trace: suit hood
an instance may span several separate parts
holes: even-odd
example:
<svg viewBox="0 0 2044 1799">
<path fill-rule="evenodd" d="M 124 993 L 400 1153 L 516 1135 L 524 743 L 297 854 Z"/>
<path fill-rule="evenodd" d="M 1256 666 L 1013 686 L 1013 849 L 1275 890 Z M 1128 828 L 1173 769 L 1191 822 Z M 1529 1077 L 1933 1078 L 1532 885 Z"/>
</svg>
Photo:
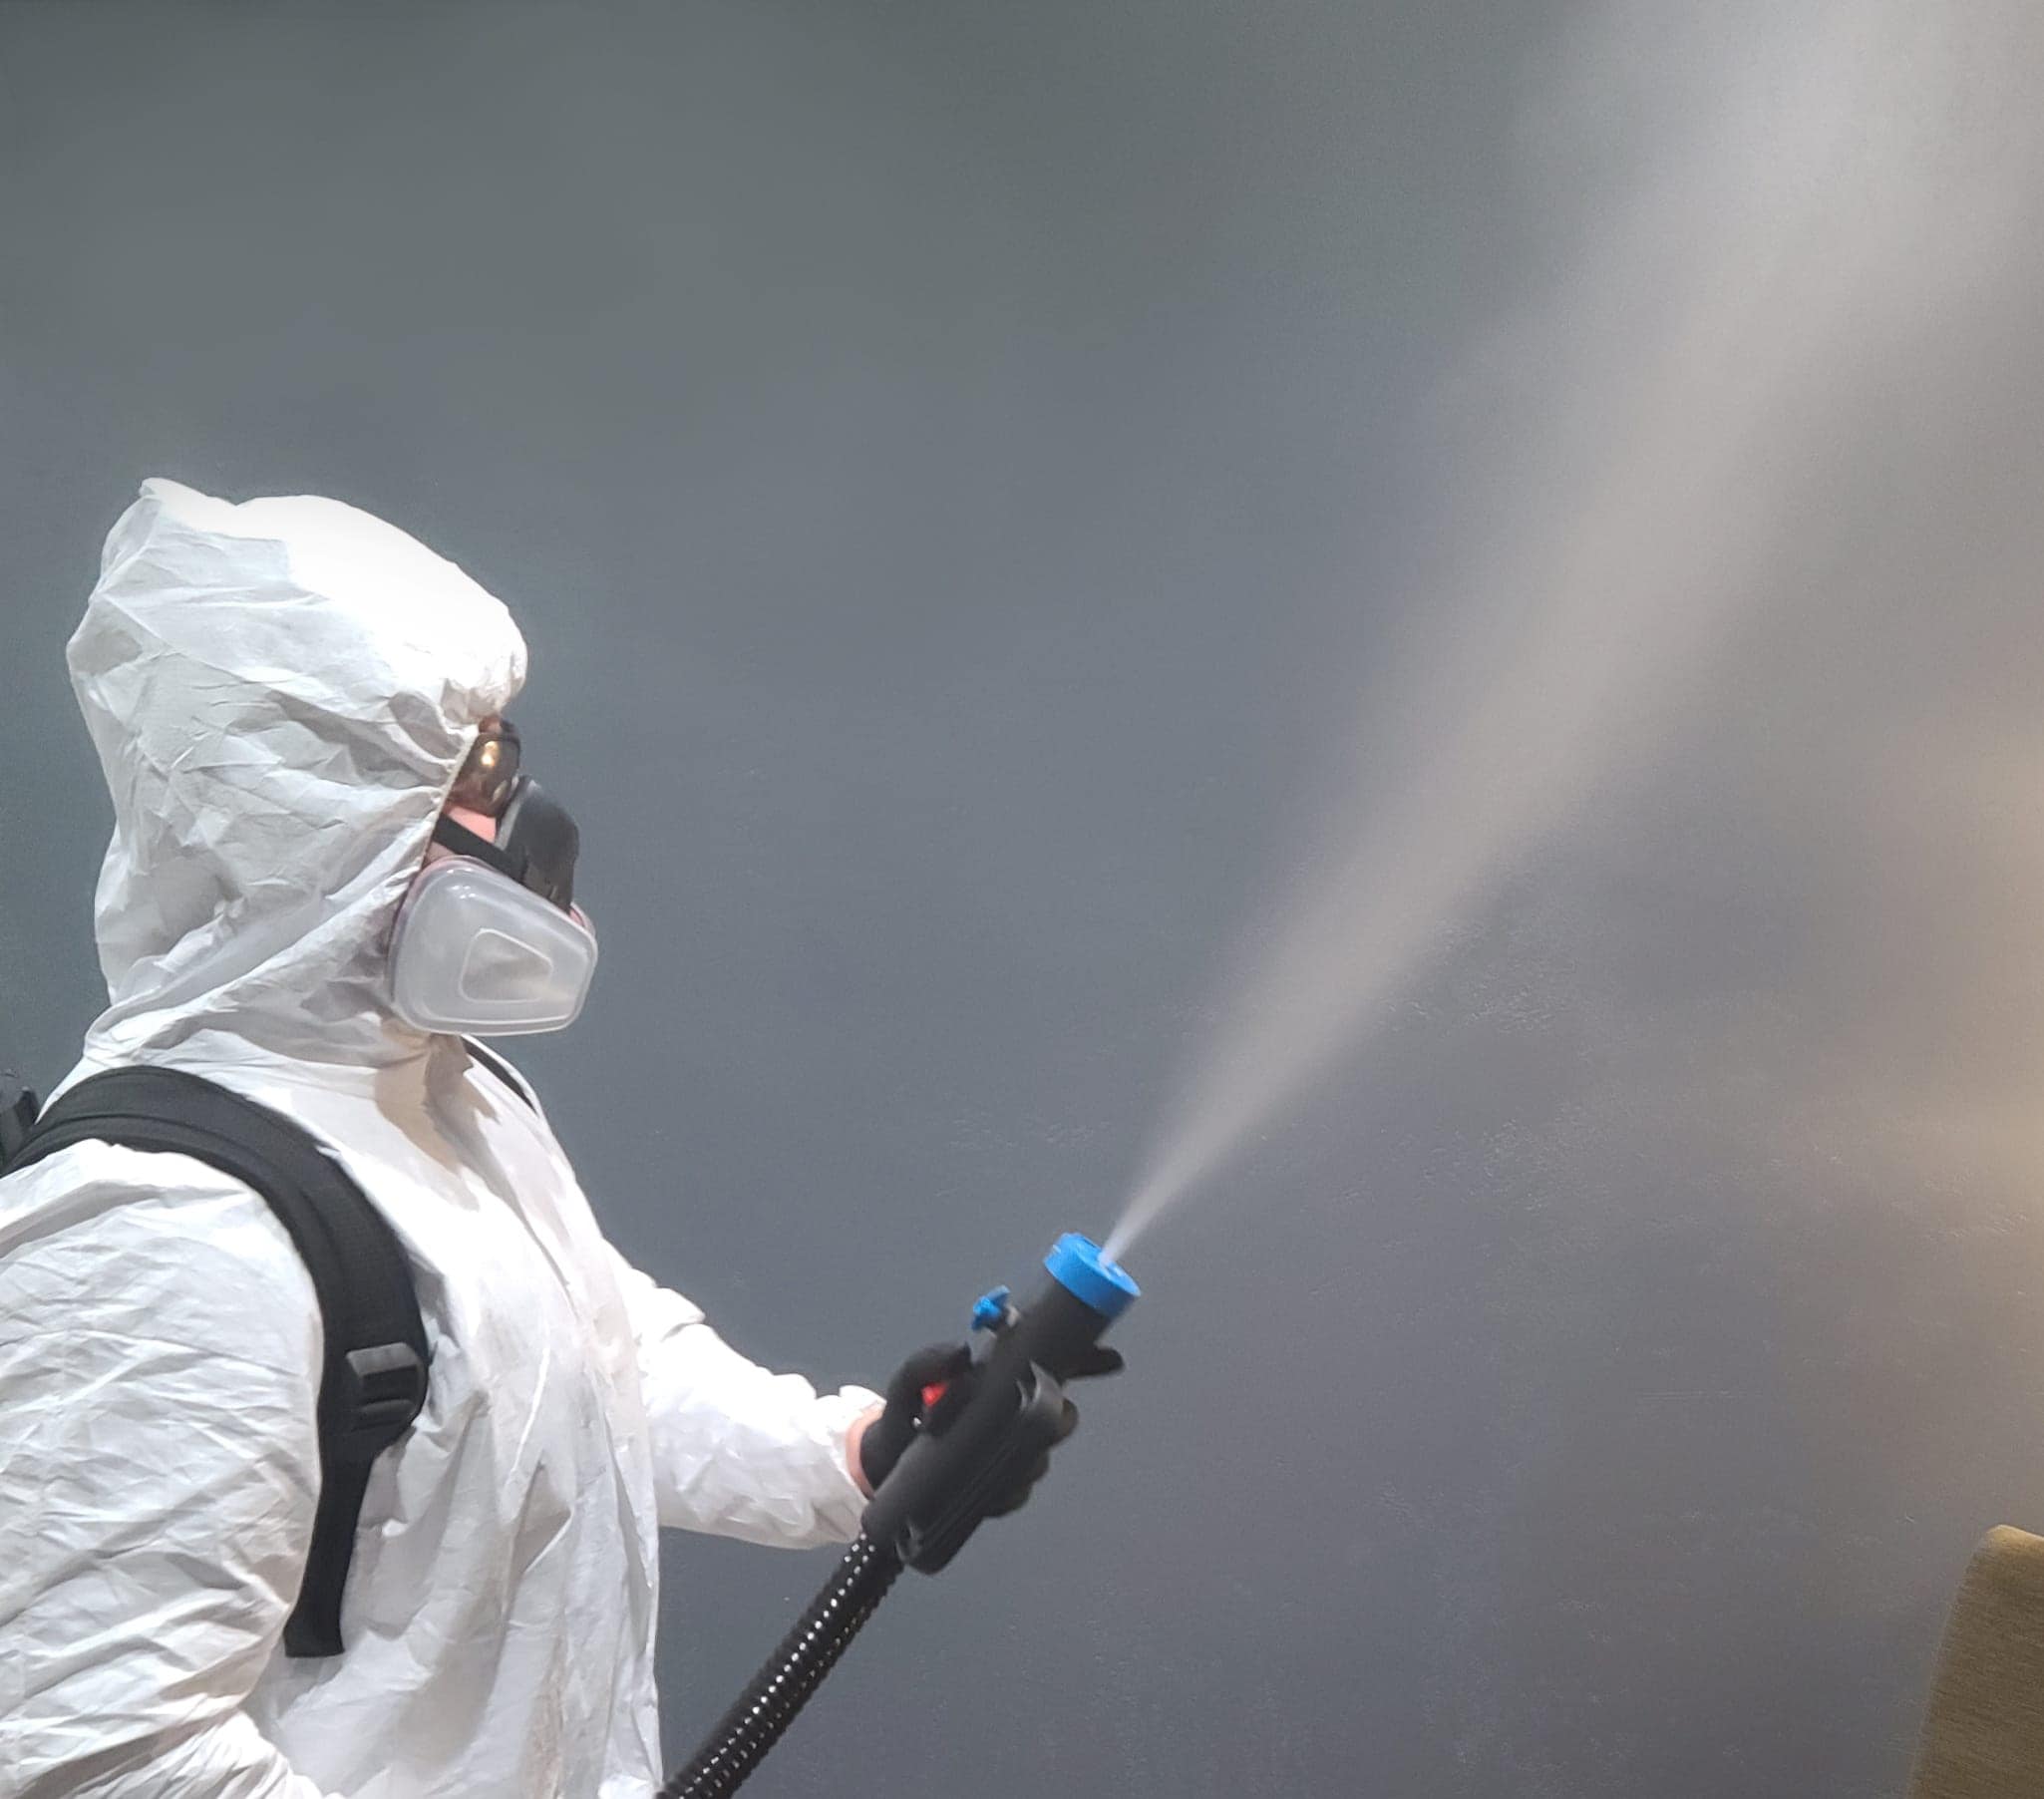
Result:
<svg viewBox="0 0 2044 1799">
<path fill-rule="evenodd" d="M 386 949 L 397 906 L 422 863 L 441 807 L 483 718 L 508 706 L 523 681 L 525 646 L 506 607 L 460 569 L 393 526 L 335 500 L 286 496 L 232 504 L 154 479 L 111 531 L 84 618 L 67 648 L 71 677 L 107 781 L 116 821 L 96 894 L 97 942 L 111 1001 L 86 1041 L 90 1060 L 167 1061 L 202 1037 L 212 1058 L 237 1051 L 341 1069 L 384 1066 L 423 1055 L 429 1041 L 398 1023 L 388 1006 Z"/>
</svg>

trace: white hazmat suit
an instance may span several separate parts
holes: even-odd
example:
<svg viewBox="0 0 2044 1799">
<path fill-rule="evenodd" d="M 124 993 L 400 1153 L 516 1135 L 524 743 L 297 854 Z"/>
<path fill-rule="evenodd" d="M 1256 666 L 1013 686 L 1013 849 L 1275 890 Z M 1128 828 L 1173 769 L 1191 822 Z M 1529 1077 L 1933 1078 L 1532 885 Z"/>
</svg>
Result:
<svg viewBox="0 0 2044 1799">
<path fill-rule="evenodd" d="M 607 1244 L 546 1122 L 450 1039 L 409 1031 L 388 1010 L 383 946 L 480 720 L 505 708 L 522 682 L 524 645 L 503 605 L 397 529 L 329 500 L 269 499 L 233 506 L 155 480 L 115 528 L 69 661 L 114 800 L 116 827 L 98 891 L 98 936 L 111 999 L 72 1078 L 133 1062 L 188 1069 L 287 1113 L 325 1142 L 395 1227 L 412 1259 L 433 1358 L 424 1414 L 372 1472 L 345 1599 L 341 1656 L 294 1661 L 280 1651 L 314 1521 L 321 1328 L 310 1276 L 262 1198 L 192 1159 L 82 1143 L 0 1183 L 0 1795 L 68 1799 L 622 1799 L 658 1784 L 653 1654 L 657 1524 L 800 1547 L 853 1536 L 863 1501 L 844 1463 L 847 1427 L 874 1396 L 857 1388 L 827 1396 L 739 1356 L 688 1301 L 628 1266 Z"/>
</svg>

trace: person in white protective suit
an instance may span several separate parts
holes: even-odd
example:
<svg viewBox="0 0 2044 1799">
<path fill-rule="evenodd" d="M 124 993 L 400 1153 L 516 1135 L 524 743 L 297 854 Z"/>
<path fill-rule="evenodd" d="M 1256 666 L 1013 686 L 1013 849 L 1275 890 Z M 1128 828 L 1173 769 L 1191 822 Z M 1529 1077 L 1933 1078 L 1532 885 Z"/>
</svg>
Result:
<svg viewBox="0 0 2044 1799">
<path fill-rule="evenodd" d="M 304 1564 L 320 1477 L 314 1418 L 322 1324 L 305 1264 L 260 1196 L 189 1157 L 80 1142 L 0 1180 L 0 1795 L 197 1799 L 623 1799 L 656 1785 L 656 1526 L 682 1527 L 793 1547 L 851 1539 L 876 1468 L 864 1449 L 907 1428 L 859 1386 L 827 1395 L 738 1354 L 687 1300 L 628 1265 L 606 1242 L 544 1117 L 434 1017 L 431 941 L 411 1005 L 395 1000 L 394 925 L 442 863 L 436 836 L 473 848 L 500 824 L 465 786 L 514 739 L 498 722 L 522 684 L 525 648 L 505 607 L 460 570 L 394 528 L 330 500 L 262 499 L 235 506 L 157 480 L 116 525 L 68 660 L 114 801 L 116 825 L 97 894 L 98 940 L 111 998 L 71 1079 L 132 1064 L 187 1070 L 285 1113 L 318 1137 L 395 1228 L 414 1272 L 432 1353 L 424 1412 L 373 1467 L 345 1592 L 346 1652 L 300 1661 L 279 1650 Z M 511 881 L 465 851 L 458 863 L 476 881 Z M 554 906 L 554 924 L 585 932 L 582 914 Z"/>
</svg>

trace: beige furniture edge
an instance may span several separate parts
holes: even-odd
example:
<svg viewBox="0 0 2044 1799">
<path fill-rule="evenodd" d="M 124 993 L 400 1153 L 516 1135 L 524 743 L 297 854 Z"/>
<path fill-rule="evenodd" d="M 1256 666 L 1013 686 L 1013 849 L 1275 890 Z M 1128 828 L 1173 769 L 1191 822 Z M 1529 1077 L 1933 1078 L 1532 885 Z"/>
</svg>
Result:
<svg viewBox="0 0 2044 1799">
<path fill-rule="evenodd" d="M 1987 1534 L 1972 1557 L 1943 1634 L 1908 1799 L 2044 1799 L 2044 1539 L 2003 1525 Z"/>
</svg>

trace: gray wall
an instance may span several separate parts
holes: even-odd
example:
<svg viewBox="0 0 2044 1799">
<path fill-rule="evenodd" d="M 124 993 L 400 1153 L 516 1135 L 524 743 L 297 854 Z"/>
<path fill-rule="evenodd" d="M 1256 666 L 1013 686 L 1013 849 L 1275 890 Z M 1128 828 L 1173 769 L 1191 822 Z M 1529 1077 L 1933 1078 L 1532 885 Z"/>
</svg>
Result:
<svg viewBox="0 0 2044 1799">
<path fill-rule="evenodd" d="M 1764 489 L 1760 514 L 1698 501 L 1681 515 L 1680 578 L 1635 546 L 1644 600 L 1701 615 L 1730 594 L 1707 674 L 1653 689 L 1653 727 L 1566 762 L 1570 804 L 1516 805 L 1513 849 L 1449 885 L 1440 930 L 1382 986 L 1352 1046 L 1132 1256 L 1151 1295 L 1123 1331 L 1131 1373 L 1093 1396 L 1054 1485 L 937 1582 L 911 1582 L 759 1782 L 761 1792 L 1565 1795 L 1897 1793 L 1942 1606 L 1972 1538 L 1996 1520 L 2044 1528 L 2044 609 L 2034 145 L 2011 122 L 2044 57 L 2023 8 L 1959 0 L 1925 50 L 1886 9 L 1188 4 L 13 4 L 0 11 L 0 1046 L 55 1073 L 97 1003 L 88 902 L 105 810 L 60 672 L 101 536 L 144 474 L 221 492 L 317 491 L 385 513 L 461 561 L 517 611 L 534 648 L 525 741 L 583 820 L 606 978 L 579 1028 L 525 1056 L 615 1235 L 742 1345 L 833 1379 L 875 1376 L 1064 1230 L 1106 1228 L 1181 1089 L 1217 1033 L 1218 976 L 1333 810 L 1376 803 L 1352 750 L 1427 777 L 1425 745 L 1481 695 L 1359 702 L 1430 634 L 1491 640 L 1457 569 L 1503 515 L 1573 517 L 1603 460 L 1638 461 L 1598 426 L 1544 455 L 1583 371 L 1675 346 L 1705 376 L 1658 428 L 1678 445 L 1741 399 L 1749 329 L 1686 347 L 1655 321 L 1702 287 L 1792 313 L 1820 265 L 1848 299 L 1783 367 L 1866 341 L 1823 390 L 1755 412 L 1708 479 Z M 669 1545 L 662 1683 L 676 1753 L 719 1711 L 827 1565 L 703 1540 Z M 1815 204 L 1780 261 L 1728 266 L 1696 236 L 1717 182 L 1770 194 L 1800 164 L 1797 131 L 1821 110 L 1768 85 L 1809 50 L 1889 96 L 1871 110 L 1848 84 Z M 1754 162 L 1642 203 L 1731 80 L 1757 84 Z M 1922 191 L 1863 271 L 1864 124 Z M 1575 285 L 1611 219 L 1632 219 L 1630 311 Z"/>
</svg>

